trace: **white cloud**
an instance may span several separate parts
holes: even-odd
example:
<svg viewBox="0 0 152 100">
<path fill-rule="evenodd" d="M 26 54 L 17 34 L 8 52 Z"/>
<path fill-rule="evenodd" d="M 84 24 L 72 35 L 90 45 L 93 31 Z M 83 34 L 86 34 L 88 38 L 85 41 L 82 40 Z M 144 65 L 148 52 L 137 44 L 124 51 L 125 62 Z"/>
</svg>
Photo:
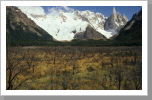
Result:
<svg viewBox="0 0 152 100">
<path fill-rule="evenodd" d="M 63 6 L 64 9 L 68 12 L 73 12 L 75 10 L 66 6 Z"/>
<path fill-rule="evenodd" d="M 55 16 L 59 14 L 59 12 L 63 11 L 62 10 L 61 7 L 54 7 L 52 8 L 48 8 L 48 15 L 50 15 Z"/>
<path fill-rule="evenodd" d="M 66 6 L 60 6 L 56 7 L 48 8 L 48 15 L 56 16 L 57 15 L 62 11 L 70 12 L 74 12 L 74 9 L 71 8 Z"/>
<path fill-rule="evenodd" d="M 21 8 L 21 12 L 22 11 L 25 13 L 32 14 L 41 15 L 45 15 L 45 12 L 43 8 L 39 6 L 17 6 L 20 10 Z"/>
<path fill-rule="evenodd" d="M 45 12 L 49 12 L 47 14 L 52 16 L 56 16 L 57 15 L 62 11 L 70 12 L 74 12 L 74 9 L 71 8 L 66 6 L 63 6 L 51 7 L 46 10 L 48 11 L 44 11 L 44 8 L 39 6 L 16 6 L 23 11 L 25 13 L 32 14 L 41 15 L 45 15 Z"/>
</svg>

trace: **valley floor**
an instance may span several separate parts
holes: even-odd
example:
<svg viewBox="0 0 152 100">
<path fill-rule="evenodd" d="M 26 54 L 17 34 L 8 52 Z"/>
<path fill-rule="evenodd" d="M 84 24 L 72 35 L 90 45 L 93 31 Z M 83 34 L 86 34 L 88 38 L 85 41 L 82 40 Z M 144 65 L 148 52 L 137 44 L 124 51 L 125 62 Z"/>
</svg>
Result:
<svg viewBox="0 0 152 100">
<path fill-rule="evenodd" d="M 64 46 L 62 47 L 7 47 L 7 61 L 6 68 L 7 74 L 6 81 L 7 83 L 6 88 L 9 90 L 141 90 L 142 88 L 142 47 L 140 46 L 132 47 L 134 46 L 128 47 L 82 47 Z"/>
</svg>

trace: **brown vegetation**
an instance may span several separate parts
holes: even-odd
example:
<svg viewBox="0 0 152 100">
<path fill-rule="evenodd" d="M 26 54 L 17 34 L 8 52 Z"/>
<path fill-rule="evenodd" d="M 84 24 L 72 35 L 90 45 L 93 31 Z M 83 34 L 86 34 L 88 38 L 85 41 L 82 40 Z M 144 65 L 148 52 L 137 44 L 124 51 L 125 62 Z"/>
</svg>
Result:
<svg viewBox="0 0 152 100">
<path fill-rule="evenodd" d="M 65 47 L 7 47 L 7 62 L 6 66 L 7 76 L 6 80 L 7 84 L 6 88 L 9 90 L 16 90 L 14 89 L 23 90 L 141 90 L 142 88 L 142 51 L 141 47 L 75 47 L 67 46 Z"/>
</svg>

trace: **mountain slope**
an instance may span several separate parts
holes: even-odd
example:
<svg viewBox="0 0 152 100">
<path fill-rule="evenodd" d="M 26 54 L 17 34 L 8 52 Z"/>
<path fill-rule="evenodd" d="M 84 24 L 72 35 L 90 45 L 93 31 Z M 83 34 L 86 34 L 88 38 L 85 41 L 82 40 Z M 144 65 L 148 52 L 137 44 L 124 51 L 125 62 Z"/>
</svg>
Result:
<svg viewBox="0 0 152 100">
<path fill-rule="evenodd" d="M 86 30 L 88 25 L 90 25 L 94 30 L 98 32 L 102 35 L 103 35 L 107 38 L 111 37 L 112 36 L 118 32 L 118 29 L 120 29 L 125 25 L 128 20 L 125 16 L 124 18 L 121 14 L 116 14 L 118 18 L 114 19 L 111 19 L 107 20 L 107 17 L 106 17 L 100 13 L 95 13 L 87 10 L 85 11 L 79 11 L 77 10 L 73 12 L 67 12 L 63 10 L 60 11 L 60 12 L 53 14 L 43 14 L 41 15 L 37 14 L 33 14 L 29 12 L 25 9 L 22 7 L 17 7 L 20 9 L 31 19 L 38 25 L 41 27 L 45 30 L 57 40 L 69 40 L 69 41 L 73 39 L 77 36 L 79 36 L 75 34 L 82 33 L 84 33 Z M 109 27 L 109 21 L 116 21 L 117 23 L 112 26 L 114 26 L 119 25 L 115 28 L 113 27 Z M 104 24 L 107 23 L 107 25 Z M 115 11 L 116 13 L 116 10 Z"/>
<path fill-rule="evenodd" d="M 130 42 L 128 41 L 137 41 L 141 43 L 142 43 L 142 11 L 141 9 L 138 13 L 134 14 L 131 20 L 126 24 L 124 28 L 122 28 L 120 32 L 116 35 L 113 37 L 117 40 L 126 41 Z"/>
<path fill-rule="evenodd" d="M 26 16 L 28 15 L 26 15 L 19 9 L 17 7 L 7 6 L 6 9 L 6 29 L 7 41 L 31 41 L 46 40 L 44 41 L 48 40 L 52 40 L 53 38 L 53 37 L 40 27 L 33 21 Z"/>
<path fill-rule="evenodd" d="M 106 39 L 106 37 L 100 33 L 98 32 L 90 26 L 87 26 L 86 30 L 84 31 L 86 32 L 81 32 L 76 34 L 74 37 L 74 39 Z"/>
</svg>

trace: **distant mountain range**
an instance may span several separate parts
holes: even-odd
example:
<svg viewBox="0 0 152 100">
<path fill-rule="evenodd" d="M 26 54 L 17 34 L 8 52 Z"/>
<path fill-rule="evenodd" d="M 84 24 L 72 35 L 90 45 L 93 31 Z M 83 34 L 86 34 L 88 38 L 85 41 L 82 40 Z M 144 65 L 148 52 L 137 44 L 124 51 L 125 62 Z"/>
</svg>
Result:
<svg viewBox="0 0 152 100">
<path fill-rule="evenodd" d="M 37 15 L 29 13 L 23 9 L 19 9 L 20 7 L 19 8 L 10 6 L 6 6 L 6 18 L 7 20 L 6 25 L 6 29 L 7 41 L 37 41 L 42 41 L 46 42 L 55 41 L 70 41 L 76 39 L 102 39 L 107 40 L 111 39 L 119 41 L 137 40 L 141 42 L 142 42 L 142 10 L 133 15 L 132 19 L 129 22 L 126 16 L 119 13 L 117 13 L 115 8 L 113 8 L 113 12 L 110 17 L 105 17 L 100 13 L 96 13 L 89 11 L 77 11 L 69 13 L 64 11 L 62 11 L 58 14 L 54 16 L 50 15 Z"/>
<path fill-rule="evenodd" d="M 77 10 L 73 12 L 66 12 L 62 10 L 63 11 L 58 12 L 58 14 L 54 15 L 51 14 L 47 15 L 36 15 L 29 12 L 28 11 L 28 10 L 22 8 L 22 7 L 18 7 L 28 16 L 28 18 L 32 19 L 35 23 L 41 27 L 51 35 L 57 40 L 71 40 L 75 38 L 82 39 L 82 34 L 81 37 L 77 35 L 81 33 L 83 33 L 83 35 L 87 34 L 91 34 L 90 33 L 86 33 L 89 25 L 92 29 L 96 30 L 92 33 L 92 38 L 97 38 L 97 34 L 99 33 L 103 35 L 107 38 L 111 37 L 112 36 L 118 32 L 123 27 L 125 26 L 128 21 L 127 17 L 124 15 L 119 14 L 121 13 L 117 13 L 115 8 L 113 8 L 113 12 L 109 18 L 105 17 L 100 13 L 95 13 L 88 10 L 84 11 L 79 11 Z M 105 38 L 100 35 L 98 38 Z M 87 39 L 88 38 L 84 36 L 83 39 Z"/>
</svg>

